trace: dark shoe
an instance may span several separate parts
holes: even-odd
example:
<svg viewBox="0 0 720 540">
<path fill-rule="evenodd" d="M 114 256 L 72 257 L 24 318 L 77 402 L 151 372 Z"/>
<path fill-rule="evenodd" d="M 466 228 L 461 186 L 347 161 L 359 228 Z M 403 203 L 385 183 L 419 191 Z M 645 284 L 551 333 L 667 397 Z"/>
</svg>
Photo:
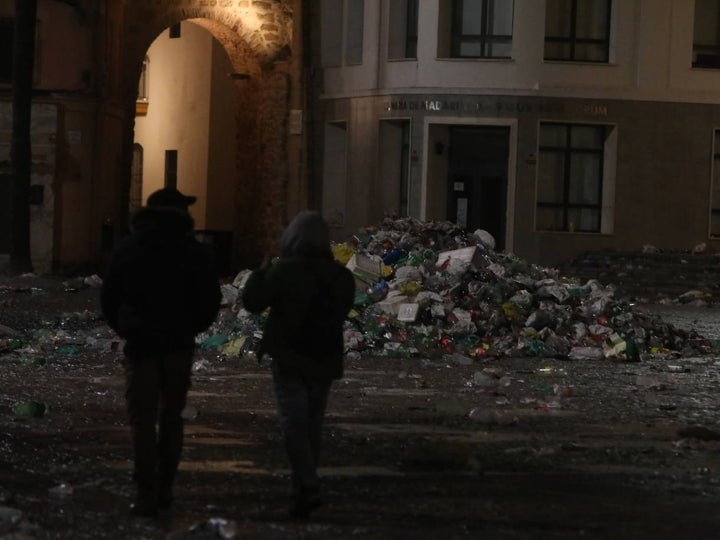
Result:
<svg viewBox="0 0 720 540">
<path fill-rule="evenodd" d="M 139 501 L 130 505 L 130 515 L 137 517 L 145 517 L 150 518 L 158 516 L 158 506 L 153 502 L 143 501 Z"/>
<path fill-rule="evenodd" d="M 157 506 L 158 510 L 165 510 L 169 509 L 172 505 L 174 501 L 174 497 L 170 494 L 166 494 L 158 497 Z"/>
<path fill-rule="evenodd" d="M 163 510 L 169 509 L 174 501 L 173 492 L 173 480 L 168 479 L 168 475 L 160 475 L 158 478 L 156 483 L 157 487 L 157 503 L 158 509 Z"/>
<path fill-rule="evenodd" d="M 318 490 L 306 490 L 301 492 L 293 498 L 290 509 L 290 517 L 294 519 L 300 519 L 307 518 L 315 510 L 320 507 L 323 503 Z"/>
</svg>

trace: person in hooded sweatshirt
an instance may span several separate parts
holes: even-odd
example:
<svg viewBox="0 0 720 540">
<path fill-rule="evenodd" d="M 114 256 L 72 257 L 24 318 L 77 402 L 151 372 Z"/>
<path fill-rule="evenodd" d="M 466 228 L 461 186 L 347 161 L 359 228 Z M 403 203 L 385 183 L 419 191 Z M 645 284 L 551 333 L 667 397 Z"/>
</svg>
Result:
<svg viewBox="0 0 720 540">
<path fill-rule="evenodd" d="M 209 250 L 192 236 L 194 224 L 187 207 L 195 201 L 195 197 L 187 196 L 174 188 L 164 188 L 149 195 L 146 206 L 133 217 L 133 232 L 120 243 L 114 251 L 105 273 L 101 294 L 101 307 L 108 324 L 125 340 L 124 365 L 126 380 L 125 394 L 132 433 L 134 460 L 134 476 L 137 486 L 137 494 L 130 511 L 134 515 L 148 517 L 155 516 L 159 510 L 169 507 L 173 500 L 173 486 L 180 458 L 184 438 L 182 414 L 189 388 L 196 334 L 210 327 L 216 316 L 221 302 L 221 291 Z"/>
<path fill-rule="evenodd" d="M 299 213 L 283 232 L 280 239 L 280 257 L 272 264 L 266 263 L 250 275 L 244 287 L 242 299 L 245 309 L 256 314 L 270 307 L 259 352 L 270 356 L 274 387 L 278 405 L 278 415 L 292 475 L 291 517 L 304 518 L 322 504 L 317 470 L 320 452 L 322 426 L 331 382 L 343 376 L 343 323 L 354 302 L 355 286 L 352 272 L 333 259 L 327 222 L 316 212 L 306 210 Z"/>
</svg>

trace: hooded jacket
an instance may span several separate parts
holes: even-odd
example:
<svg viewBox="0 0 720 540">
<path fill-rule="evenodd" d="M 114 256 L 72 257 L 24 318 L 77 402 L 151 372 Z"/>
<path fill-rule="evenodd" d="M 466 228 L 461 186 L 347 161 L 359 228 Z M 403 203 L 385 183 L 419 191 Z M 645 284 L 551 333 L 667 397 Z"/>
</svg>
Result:
<svg viewBox="0 0 720 540">
<path fill-rule="evenodd" d="M 216 317 L 221 298 L 219 283 L 208 250 L 192 236 L 194 222 L 186 210 L 167 207 L 147 207 L 140 210 L 133 219 L 134 232 L 118 245 L 107 268 L 101 293 L 101 306 L 108 323 L 126 342 L 125 354 L 136 356 L 156 354 L 194 348 L 195 335 L 209 327 Z"/>
<path fill-rule="evenodd" d="M 281 256 L 273 265 L 253 271 L 243 290 L 243 305 L 248 311 L 258 313 L 270 308 L 263 334 L 261 353 L 268 352 L 273 358 L 273 366 L 278 376 L 288 378 L 339 379 L 343 374 L 343 323 L 353 305 L 355 290 L 354 279 L 350 271 L 334 259 L 331 252 L 327 225 L 317 212 L 303 211 L 295 218 L 283 233 L 280 240 Z"/>
</svg>

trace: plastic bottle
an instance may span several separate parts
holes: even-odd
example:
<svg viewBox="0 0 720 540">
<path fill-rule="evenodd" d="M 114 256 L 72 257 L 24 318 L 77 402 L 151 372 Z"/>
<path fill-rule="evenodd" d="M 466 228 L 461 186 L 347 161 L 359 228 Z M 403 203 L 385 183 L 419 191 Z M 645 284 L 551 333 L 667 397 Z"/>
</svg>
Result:
<svg viewBox="0 0 720 540">
<path fill-rule="evenodd" d="M 16 416 L 25 417 L 41 417 L 46 413 L 48 408 L 46 404 L 34 401 L 27 401 L 25 402 L 17 402 L 12 407 L 12 411 Z"/>
</svg>

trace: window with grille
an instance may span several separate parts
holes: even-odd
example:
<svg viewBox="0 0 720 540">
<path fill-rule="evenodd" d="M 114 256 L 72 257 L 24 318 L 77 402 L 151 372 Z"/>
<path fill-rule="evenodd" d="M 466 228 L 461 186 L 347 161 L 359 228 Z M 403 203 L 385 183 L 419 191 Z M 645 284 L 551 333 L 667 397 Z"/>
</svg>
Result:
<svg viewBox="0 0 720 540">
<path fill-rule="evenodd" d="M 573 61 L 607 63 L 609 59 L 610 42 L 611 0 L 546 0 L 545 37 L 544 59 L 558 61 Z"/>
<path fill-rule="evenodd" d="M 450 56 L 456 58 L 510 58 L 512 51 L 513 10 L 514 6 L 513 0 L 453 0 L 451 18 L 451 33 Z"/>
<path fill-rule="evenodd" d="M 540 123 L 537 188 L 536 229 L 550 231 L 585 232 L 602 232 L 604 162 L 606 157 L 606 140 L 612 130 L 612 126 L 598 125 L 551 123 Z"/>
</svg>

